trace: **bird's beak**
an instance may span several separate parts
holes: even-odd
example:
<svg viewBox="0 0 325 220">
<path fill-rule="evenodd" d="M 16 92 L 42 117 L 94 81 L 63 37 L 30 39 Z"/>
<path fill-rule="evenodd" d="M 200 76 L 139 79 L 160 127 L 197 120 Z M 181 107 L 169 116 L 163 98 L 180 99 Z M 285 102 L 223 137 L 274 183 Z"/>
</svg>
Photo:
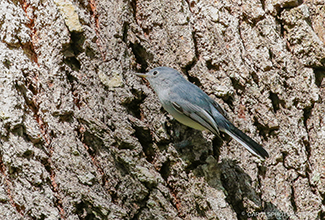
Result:
<svg viewBox="0 0 325 220">
<path fill-rule="evenodd" d="M 136 73 L 134 74 L 140 77 L 144 78 L 148 77 L 146 76 L 149 76 L 144 73 Z"/>
</svg>

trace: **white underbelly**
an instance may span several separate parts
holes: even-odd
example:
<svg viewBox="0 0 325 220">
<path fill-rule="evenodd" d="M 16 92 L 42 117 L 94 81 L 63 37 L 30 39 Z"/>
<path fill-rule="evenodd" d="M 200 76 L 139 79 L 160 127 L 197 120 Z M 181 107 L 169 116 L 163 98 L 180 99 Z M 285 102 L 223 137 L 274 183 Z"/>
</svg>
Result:
<svg viewBox="0 0 325 220">
<path fill-rule="evenodd" d="M 198 130 L 204 130 L 208 129 L 204 127 L 200 124 L 193 120 L 187 116 L 183 114 L 179 113 L 179 112 L 172 108 L 166 108 L 164 105 L 164 107 L 168 113 L 170 113 L 176 120 L 185 125 Z"/>
</svg>

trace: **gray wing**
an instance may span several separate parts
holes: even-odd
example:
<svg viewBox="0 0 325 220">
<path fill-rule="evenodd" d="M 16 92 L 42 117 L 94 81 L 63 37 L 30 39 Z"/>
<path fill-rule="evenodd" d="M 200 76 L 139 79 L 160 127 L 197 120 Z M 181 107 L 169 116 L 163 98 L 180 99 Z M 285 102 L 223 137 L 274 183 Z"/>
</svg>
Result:
<svg viewBox="0 0 325 220">
<path fill-rule="evenodd" d="M 186 82 L 187 83 L 178 84 L 174 85 L 171 89 L 169 93 L 169 97 L 177 100 L 174 94 L 179 94 L 182 98 L 183 100 L 188 102 L 190 103 L 194 103 L 199 107 L 203 109 L 212 116 L 212 109 L 216 109 L 219 113 L 227 119 L 229 119 L 229 117 L 225 111 L 216 101 L 211 98 L 198 87 L 192 83 Z"/>
<path fill-rule="evenodd" d="M 212 115 L 204 109 L 185 100 L 183 101 L 172 101 L 171 103 L 175 110 L 182 114 L 186 115 L 187 116 L 201 125 L 209 130 L 215 134 L 219 136 L 219 130 L 217 125 Z"/>
<path fill-rule="evenodd" d="M 169 101 L 171 101 L 173 108 L 177 111 L 187 116 L 212 132 L 217 135 L 219 135 L 219 130 L 226 133 L 232 137 L 240 143 L 252 153 L 262 158 L 265 158 L 269 156 L 267 151 L 260 145 L 237 128 L 227 119 L 228 117 L 226 113 L 217 103 L 201 90 L 196 86 L 190 83 L 185 83 L 181 84 L 178 84 L 173 87 L 169 94 Z"/>
<path fill-rule="evenodd" d="M 217 102 L 212 99 L 209 100 L 212 105 L 217 109 L 219 113 L 223 115 L 225 118 L 229 120 L 229 116 L 228 115 L 225 111 Z"/>
</svg>

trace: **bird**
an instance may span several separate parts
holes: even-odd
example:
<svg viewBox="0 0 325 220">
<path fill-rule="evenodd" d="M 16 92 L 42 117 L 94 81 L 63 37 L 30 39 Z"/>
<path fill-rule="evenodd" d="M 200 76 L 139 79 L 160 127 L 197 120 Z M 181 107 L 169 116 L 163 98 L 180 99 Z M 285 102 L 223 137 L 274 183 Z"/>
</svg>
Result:
<svg viewBox="0 0 325 220">
<path fill-rule="evenodd" d="M 134 73 L 136 75 L 147 79 L 150 85 L 157 95 L 164 109 L 178 121 L 187 126 L 201 131 L 204 130 L 208 130 L 216 135 L 220 137 L 220 132 L 225 133 L 237 141 L 246 148 L 249 152 L 263 160 L 270 156 L 268 153 L 263 147 L 248 136 L 227 119 L 227 113 L 220 105 L 197 86 L 185 79 L 180 72 L 173 68 L 162 66 L 153 69 L 146 73 Z"/>
</svg>

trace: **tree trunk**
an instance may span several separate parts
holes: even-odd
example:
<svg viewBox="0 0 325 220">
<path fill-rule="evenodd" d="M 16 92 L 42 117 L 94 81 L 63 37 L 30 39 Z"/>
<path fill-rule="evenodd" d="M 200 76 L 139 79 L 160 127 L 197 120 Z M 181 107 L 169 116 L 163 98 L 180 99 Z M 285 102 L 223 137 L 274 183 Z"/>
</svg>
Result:
<svg viewBox="0 0 325 220">
<path fill-rule="evenodd" d="M 325 4 L 323 0 L 269 0 L 259 1 L 221 0 L 217 1 L 201 0 L 156 1 L 152 0 L 91 0 L 87 1 L 57 0 L 0 0 L 0 119 L 1 134 L 0 157 L 0 219 L 217 219 L 325 219 L 325 78 Z M 145 72 L 157 66 L 168 66 L 177 69 L 225 108 L 234 124 L 268 150 L 270 157 L 264 162 L 253 156 L 238 143 L 227 136 L 219 138 L 208 132 L 196 131 L 180 124 L 164 111 L 156 95 L 144 81 L 132 74 L 136 72 Z"/>
</svg>

